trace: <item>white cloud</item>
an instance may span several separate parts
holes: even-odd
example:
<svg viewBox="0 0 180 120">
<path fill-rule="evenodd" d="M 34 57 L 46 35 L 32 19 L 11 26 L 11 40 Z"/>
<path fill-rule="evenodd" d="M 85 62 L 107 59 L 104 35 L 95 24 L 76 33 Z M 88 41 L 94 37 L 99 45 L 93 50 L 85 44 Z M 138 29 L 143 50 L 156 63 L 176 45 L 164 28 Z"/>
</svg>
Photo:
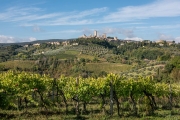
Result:
<svg viewBox="0 0 180 120">
<path fill-rule="evenodd" d="M 180 37 L 174 37 L 169 35 L 163 34 L 159 34 L 158 39 L 159 40 L 164 40 L 171 41 L 175 41 L 176 43 L 180 43 Z"/>
<path fill-rule="evenodd" d="M 134 30 L 133 29 L 129 29 L 115 28 L 105 28 L 99 31 L 102 31 L 102 33 L 111 34 L 121 34 L 129 38 L 134 37 L 135 37 L 134 32 Z"/>
<path fill-rule="evenodd" d="M 92 9 L 83 11 L 79 11 L 63 12 L 48 13 L 44 14 L 44 10 L 43 9 L 34 7 L 29 8 L 11 7 L 13 8 L 9 8 L 2 12 L 0 12 L 0 21 L 9 22 L 17 22 L 22 26 L 34 26 L 34 24 L 37 24 L 43 26 L 62 25 L 76 25 L 89 24 L 93 24 L 96 17 L 100 15 L 100 13 L 107 11 L 107 7 L 97 8 Z"/>
<path fill-rule="evenodd" d="M 150 26 L 150 28 L 157 29 L 169 29 L 180 28 L 180 24 L 174 24 L 170 25 L 160 25 Z"/>
<path fill-rule="evenodd" d="M 150 4 L 143 5 L 139 6 L 129 6 L 118 9 L 117 12 L 110 13 L 109 15 L 105 16 L 103 21 L 101 21 L 105 23 L 110 22 L 118 22 L 129 21 L 141 19 L 144 19 L 156 17 L 173 17 L 180 16 L 180 9 L 179 4 L 180 6 L 180 1 L 178 0 L 157 0 L 157 1 Z M 101 22 L 100 20 L 99 22 Z"/>
<path fill-rule="evenodd" d="M 106 11 L 108 9 L 105 7 L 101 8 L 97 8 L 93 9 L 80 12 L 72 12 L 66 13 L 66 15 L 61 16 L 58 18 L 54 20 L 50 20 L 43 23 L 37 23 L 40 25 L 78 25 L 89 24 L 93 24 L 94 22 L 94 18 L 90 18 L 93 17 L 97 17 L 97 15 L 99 15 L 101 13 Z M 89 17 L 88 19 L 85 17 Z"/>
<path fill-rule="evenodd" d="M 45 14 L 45 10 L 41 8 L 33 7 L 26 8 L 16 7 L 9 8 L 2 12 L 0 12 L 0 21 L 11 22 L 19 22 L 17 23 L 23 26 L 34 26 L 34 24 L 38 24 L 40 26 L 45 26 L 66 25 L 80 25 L 89 24 L 108 23 L 119 22 L 136 21 L 136 20 L 152 18 L 159 17 L 173 17 L 180 16 L 180 9 L 179 4 L 180 6 L 180 0 L 156 0 L 155 2 L 139 6 L 129 6 L 121 8 L 114 12 L 111 12 L 107 13 L 108 7 L 96 8 L 93 9 L 82 11 L 60 12 L 48 13 Z M 159 26 L 151 26 L 156 28 Z"/>
<path fill-rule="evenodd" d="M 175 40 L 176 43 L 180 43 L 180 37 L 176 37 Z"/>
<path fill-rule="evenodd" d="M 142 41 L 143 39 L 138 37 L 134 37 L 128 38 L 128 37 L 124 39 L 126 40 L 131 40 L 138 41 Z"/>
<path fill-rule="evenodd" d="M 170 36 L 171 35 L 159 34 L 158 37 L 160 40 L 174 40 L 174 37 Z"/>
<path fill-rule="evenodd" d="M 63 12 L 59 11 L 55 12 L 49 12 L 48 9 L 44 9 L 36 7 L 13 7 L 5 9 L 2 11 L 0 11 L 0 21 L 7 22 L 11 22 L 14 24 L 24 26 L 30 26 L 32 31 L 36 32 L 40 32 L 44 30 L 42 30 L 42 26 L 46 26 L 69 25 L 82 25 L 93 24 L 106 23 L 123 22 L 122 25 L 142 24 L 142 19 L 156 18 L 161 17 L 175 17 L 180 16 L 180 0 L 153 0 L 156 2 L 152 2 L 148 4 L 136 6 L 129 6 L 120 8 L 113 12 L 107 9 L 110 9 L 106 7 L 98 8 L 97 8 L 81 11 L 75 11 Z M 116 34 L 120 34 L 124 36 L 127 38 L 140 39 L 135 35 L 134 30 L 135 29 L 112 28 L 106 28 L 98 30 L 99 33 Z M 180 28 L 180 23 L 179 25 L 177 21 L 175 25 L 173 22 L 168 25 L 163 25 L 163 23 L 160 25 L 141 26 L 135 28 L 148 29 L 155 29 L 160 31 L 161 32 L 160 30 L 165 29 L 169 29 Z M 21 40 L 26 41 L 34 40 L 31 38 L 15 38 L 10 36 L 6 36 L 2 37 L 4 35 L 1 35 L 0 40 L 4 42 L 18 42 Z M 50 33 L 68 33 L 73 34 L 78 33 L 93 34 L 93 30 L 83 29 L 85 30 L 67 30 L 52 32 L 47 32 Z M 159 35 L 158 38 L 169 39 L 171 38 L 176 39 L 174 37 L 163 35 Z"/>
<path fill-rule="evenodd" d="M 119 28 L 105 28 L 101 30 L 102 32 L 108 34 L 113 34 L 118 33 L 122 30 Z"/>
<path fill-rule="evenodd" d="M 82 30 L 82 33 L 88 35 L 93 34 L 94 29 L 93 31 L 93 29 L 85 28 Z"/>
<path fill-rule="evenodd" d="M 43 31 L 38 25 L 34 25 L 33 27 L 33 31 L 36 32 L 42 32 Z"/>
<path fill-rule="evenodd" d="M 33 37 L 25 38 L 18 38 L 10 36 L 0 35 L 0 43 L 12 43 L 23 42 L 27 42 L 34 41 L 37 39 Z"/>
<path fill-rule="evenodd" d="M 30 41 L 33 41 L 38 40 L 36 38 L 32 37 L 29 38 Z"/>
<path fill-rule="evenodd" d="M 74 33 L 81 33 L 83 31 L 81 30 L 62 30 L 62 31 L 48 32 L 43 33 L 46 34 L 62 34 L 67 33 L 65 34 L 69 33 L 71 34 Z"/>
<path fill-rule="evenodd" d="M 180 24 L 168 24 L 164 25 L 158 25 L 144 26 L 137 26 L 134 28 L 141 29 L 159 29 L 157 30 L 166 29 L 173 29 L 180 28 Z"/>
<path fill-rule="evenodd" d="M 26 8 L 12 7 L 5 10 L 5 11 L 0 13 L 0 20 L 8 22 L 6 21 L 17 21 L 30 19 L 29 16 L 33 16 L 33 18 L 34 20 L 36 16 L 32 14 L 34 13 L 42 11 L 42 9 L 33 7 Z"/>
<path fill-rule="evenodd" d="M 11 20 L 12 21 L 28 21 L 26 22 L 33 21 L 46 19 L 49 19 L 57 17 L 63 14 L 59 13 L 60 14 L 56 13 L 51 13 L 53 14 L 49 14 L 43 15 L 33 14 L 21 16 L 16 17 Z"/>
<path fill-rule="evenodd" d="M 9 36 L 0 35 L 0 43 L 11 43 L 15 42 L 13 37 Z"/>
</svg>

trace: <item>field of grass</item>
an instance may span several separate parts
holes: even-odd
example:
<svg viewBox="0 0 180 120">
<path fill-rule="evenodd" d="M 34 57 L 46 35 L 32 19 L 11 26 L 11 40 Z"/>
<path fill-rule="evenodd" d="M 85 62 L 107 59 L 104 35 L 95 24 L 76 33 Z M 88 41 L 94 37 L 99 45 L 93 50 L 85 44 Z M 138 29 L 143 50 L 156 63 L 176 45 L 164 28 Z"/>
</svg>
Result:
<svg viewBox="0 0 180 120">
<path fill-rule="evenodd" d="M 26 60 L 16 60 L 12 61 L 8 61 L 0 63 L 0 65 L 4 66 L 7 70 L 8 69 L 20 68 L 24 70 L 25 69 L 30 69 L 34 67 L 32 66 L 36 63 L 34 61 Z"/>
<path fill-rule="evenodd" d="M 68 50 L 66 51 L 61 52 L 54 54 L 48 54 L 48 56 L 55 56 L 60 59 L 69 59 L 74 58 L 80 53 L 78 51 Z"/>
<path fill-rule="evenodd" d="M 76 57 L 81 58 L 83 58 L 88 59 L 92 61 L 94 58 L 94 56 L 82 54 L 80 54 Z"/>
<path fill-rule="evenodd" d="M 0 116 L 1 120 L 48 120 L 86 120 L 84 119 L 93 120 L 179 120 L 180 118 L 180 109 L 178 108 L 174 108 L 171 110 L 165 110 L 159 109 L 155 111 L 154 115 L 149 116 L 145 115 L 145 112 L 141 112 L 143 113 L 138 115 L 137 116 L 123 109 L 125 109 L 126 108 L 121 108 L 120 114 L 121 114 L 120 118 L 115 111 L 111 117 L 108 112 L 109 107 L 110 106 L 106 105 L 106 113 L 99 109 L 99 106 L 92 106 L 91 108 L 89 104 L 87 107 L 87 113 L 81 112 L 79 117 L 78 118 L 74 111 L 73 107 L 69 107 L 69 108 L 68 112 L 65 112 L 65 109 L 62 105 L 59 110 L 59 108 L 53 108 L 46 110 L 43 108 L 30 108 L 22 110 L 0 110 Z M 114 108 L 115 109 L 116 109 L 115 105 Z"/>
<path fill-rule="evenodd" d="M 109 63 L 105 62 L 103 63 L 90 63 L 86 64 L 86 68 L 91 71 L 97 72 L 98 73 L 102 71 L 104 71 L 110 73 L 118 73 L 129 70 L 133 67 L 130 65 L 118 63 Z"/>
</svg>

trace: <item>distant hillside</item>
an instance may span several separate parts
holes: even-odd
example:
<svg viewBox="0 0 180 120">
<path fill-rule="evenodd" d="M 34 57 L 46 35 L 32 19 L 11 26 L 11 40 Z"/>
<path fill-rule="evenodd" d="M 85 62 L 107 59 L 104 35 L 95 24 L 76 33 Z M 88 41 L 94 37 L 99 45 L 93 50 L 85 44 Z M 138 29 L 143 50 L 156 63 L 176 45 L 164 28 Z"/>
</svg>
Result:
<svg viewBox="0 0 180 120">
<path fill-rule="evenodd" d="M 4 46 L 17 45 L 25 45 L 30 44 L 39 43 L 52 42 L 62 41 L 71 40 L 78 39 L 76 38 L 72 39 L 74 38 L 70 39 L 54 39 L 42 40 L 38 40 L 30 42 L 26 42 L 12 43 L 0 43 L 0 46 Z"/>
</svg>

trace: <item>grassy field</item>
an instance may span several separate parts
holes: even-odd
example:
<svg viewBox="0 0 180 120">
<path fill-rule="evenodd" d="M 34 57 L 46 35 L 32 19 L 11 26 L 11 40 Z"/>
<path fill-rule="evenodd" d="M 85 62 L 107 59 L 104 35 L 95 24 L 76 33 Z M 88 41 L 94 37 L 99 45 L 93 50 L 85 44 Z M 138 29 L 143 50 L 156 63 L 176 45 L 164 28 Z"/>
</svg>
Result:
<svg viewBox="0 0 180 120">
<path fill-rule="evenodd" d="M 136 116 L 131 113 L 128 112 L 121 109 L 120 114 L 122 115 L 119 117 L 116 112 L 111 116 L 107 113 L 106 114 L 99 110 L 98 106 L 95 106 L 91 107 L 87 106 L 88 110 L 87 113 L 85 113 L 81 112 L 81 114 L 78 118 L 75 114 L 75 112 L 72 107 L 71 109 L 69 106 L 69 110 L 66 114 L 64 107 L 61 107 L 58 111 L 57 108 L 49 109 L 48 110 L 48 111 L 43 108 L 30 108 L 22 110 L 16 111 L 18 110 L 0 110 L 0 119 L 3 120 L 45 120 L 86 120 L 86 119 L 91 120 L 179 120 L 180 118 L 180 109 L 178 108 L 173 108 L 173 110 L 165 110 L 159 109 L 155 111 L 154 115 L 150 116 L 145 115 L 145 112 Z M 107 111 L 105 112 L 108 112 L 109 106 L 106 105 L 106 109 Z M 115 105 L 114 108 L 116 108 Z"/>
<path fill-rule="evenodd" d="M 80 58 L 84 58 L 88 59 L 92 61 L 94 58 L 94 56 L 82 54 L 80 54 L 76 57 Z"/>
<path fill-rule="evenodd" d="M 2 65 L 7 69 L 13 69 L 17 68 L 26 69 L 30 69 L 34 67 L 32 66 L 36 63 L 34 61 L 26 60 L 15 60 L 13 61 L 8 61 L 0 63 L 0 65 Z"/>
<path fill-rule="evenodd" d="M 60 59 L 69 59 L 74 58 L 80 53 L 77 51 L 68 50 L 68 51 L 59 52 L 55 54 L 50 55 L 52 54 L 48 55 L 46 56 L 55 56 Z"/>
<path fill-rule="evenodd" d="M 118 63 L 109 63 L 105 62 L 103 63 L 90 63 L 86 64 L 86 68 L 91 71 L 98 72 L 104 71 L 110 73 L 120 73 L 120 72 L 129 70 L 133 67 L 130 65 Z"/>
</svg>

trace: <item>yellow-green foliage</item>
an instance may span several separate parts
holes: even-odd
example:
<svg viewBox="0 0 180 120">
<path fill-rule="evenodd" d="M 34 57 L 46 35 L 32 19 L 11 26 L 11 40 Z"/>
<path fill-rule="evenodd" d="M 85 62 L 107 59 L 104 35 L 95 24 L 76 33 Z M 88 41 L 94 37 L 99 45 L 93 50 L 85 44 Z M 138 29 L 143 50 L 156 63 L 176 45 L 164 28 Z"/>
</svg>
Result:
<svg viewBox="0 0 180 120">
<path fill-rule="evenodd" d="M 8 61 L 1 63 L 0 64 L 1 66 L 2 64 L 5 68 L 10 69 L 18 68 L 25 69 L 30 69 L 34 67 L 32 66 L 36 63 L 34 61 L 26 60 L 16 60 L 12 61 Z"/>
<path fill-rule="evenodd" d="M 87 69 L 91 71 L 97 72 L 98 73 L 102 71 L 104 71 L 110 73 L 121 73 L 119 72 L 130 70 L 132 66 L 126 64 L 116 63 L 89 63 L 87 64 L 86 65 Z"/>
</svg>

